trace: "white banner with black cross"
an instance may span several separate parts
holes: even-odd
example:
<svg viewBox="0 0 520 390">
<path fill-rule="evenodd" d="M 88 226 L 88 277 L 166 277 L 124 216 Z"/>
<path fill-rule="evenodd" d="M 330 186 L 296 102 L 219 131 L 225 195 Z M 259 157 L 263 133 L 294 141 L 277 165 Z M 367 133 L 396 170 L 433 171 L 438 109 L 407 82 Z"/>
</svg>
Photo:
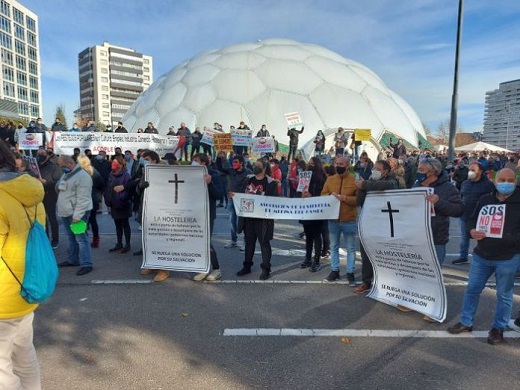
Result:
<svg viewBox="0 0 520 390">
<path fill-rule="evenodd" d="M 431 226 L 431 208 L 426 196 L 430 190 L 422 188 L 407 190 L 396 190 L 368 193 L 362 209 L 358 226 L 360 239 L 374 269 L 373 287 L 368 296 L 374 299 L 393 306 L 400 305 L 424 314 L 442 323 L 447 315 L 446 291 L 439 262 L 436 255 Z"/>
<path fill-rule="evenodd" d="M 210 237 L 208 191 L 204 176 L 207 172 L 206 167 L 194 166 L 147 165 L 145 169 L 145 179 L 149 184 L 144 193 L 143 206 L 143 223 L 142 227 L 143 261 L 142 268 L 190 272 L 208 272 L 210 267 Z"/>
</svg>

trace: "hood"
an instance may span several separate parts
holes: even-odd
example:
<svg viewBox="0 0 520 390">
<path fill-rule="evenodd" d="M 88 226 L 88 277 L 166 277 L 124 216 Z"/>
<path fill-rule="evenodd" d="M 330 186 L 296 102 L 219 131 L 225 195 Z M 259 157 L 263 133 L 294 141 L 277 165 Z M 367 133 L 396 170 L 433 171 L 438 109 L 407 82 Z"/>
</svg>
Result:
<svg viewBox="0 0 520 390">
<path fill-rule="evenodd" d="M 31 207 L 36 205 L 42 201 L 44 196 L 44 189 L 41 182 L 27 174 L 20 174 L 16 172 L 0 172 L 0 190 L 4 191 L 23 204 L 24 207 Z"/>
<path fill-rule="evenodd" d="M 441 173 L 436 181 L 429 186 L 433 187 L 438 186 L 444 183 L 449 181 L 449 177 L 446 171 L 443 169 L 441 172 Z"/>
</svg>

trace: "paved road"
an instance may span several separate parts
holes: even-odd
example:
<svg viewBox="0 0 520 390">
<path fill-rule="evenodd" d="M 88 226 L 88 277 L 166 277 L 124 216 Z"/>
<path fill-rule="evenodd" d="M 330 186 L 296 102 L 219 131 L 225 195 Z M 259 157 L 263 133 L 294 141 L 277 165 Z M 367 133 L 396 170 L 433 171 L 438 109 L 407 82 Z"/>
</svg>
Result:
<svg viewBox="0 0 520 390">
<path fill-rule="evenodd" d="M 219 209 L 214 239 L 223 273 L 223 283 L 196 283 L 190 280 L 190 274 L 176 273 L 164 283 L 151 283 L 149 277 L 139 276 L 140 258 L 127 254 L 109 254 L 108 250 L 114 243 L 113 227 L 108 215 L 100 215 L 102 236 L 101 247 L 94 251 L 95 271 L 83 277 L 76 276 L 73 269 L 63 269 L 55 296 L 37 311 L 35 322 L 35 337 L 45 389 L 344 389 L 519 389 L 520 385 L 517 374 L 520 354 L 520 338 L 511 338 L 506 346 L 490 346 L 480 337 L 440 338 L 434 336 L 445 335 L 446 324 L 428 324 L 416 313 L 402 313 L 388 306 L 354 294 L 346 284 L 319 284 L 329 271 L 326 266 L 315 275 L 299 268 L 303 253 L 303 241 L 295 237 L 302 227 L 295 222 L 278 222 L 275 235 L 272 279 L 267 283 L 256 283 L 260 271 L 257 263 L 253 275 L 240 280 L 256 281 L 249 283 L 236 283 L 235 273 L 241 266 L 243 255 L 238 249 L 223 249 L 228 240 L 225 210 Z M 451 255 L 444 269 L 448 295 L 448 323 L 456 322 L 464 288 L 453 284 L 466 280 L 468 266 L 451 267 Z M 231 336 L 226 334 L 255 329 L 323 329 L 343 331 L 346 336 L 336 333 L 329 337 Z M 485 289 L 475 327 L 476 331 L 487 331 L 492 319 L 494 304 L 494 289 Z M 447 253 L 457 254 L 458 239 L 453 237 Z M 139 233 L 134 225 L 133 248 L 139 248 Z M 65 259 L 65 241 L 56 252 L 60 260 Z M 520 295 L 517 287 L 515 298 L 515 309 L 520 309 Z M 422 337 L 410 337 L 418 330 L 425 331 Z M 381 338 L 369 330 L 386 331 Z M 451 236 L 457 236 L 458 225 L 454 224 Z"/>
</svg>

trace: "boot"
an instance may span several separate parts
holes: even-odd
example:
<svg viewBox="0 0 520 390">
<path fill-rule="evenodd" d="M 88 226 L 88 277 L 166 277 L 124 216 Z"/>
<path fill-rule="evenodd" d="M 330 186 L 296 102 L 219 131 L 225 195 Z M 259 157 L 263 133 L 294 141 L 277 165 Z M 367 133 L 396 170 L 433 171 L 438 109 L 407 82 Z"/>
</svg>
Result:
<svg viewBox="0 0 520 390">
<path fill-rule="evenodd" d="M 99 236 L 94 236 L 92 241 L 91 244 L 91 248 L 99 248 L 100 238 Z"/>
<path fill-rule="evenodd" d="M 320 261 L 315 259 L 311 266 L 309 270 L 311 272 L 317 272 L 321 268 Z"/>
<path fill-rule="evenodd" d="M 130 251 L 131 249 L 130 245 L 128 242 L 123 248 L 121 251 L 121 253 L 126 253 Z"/>
</svg>

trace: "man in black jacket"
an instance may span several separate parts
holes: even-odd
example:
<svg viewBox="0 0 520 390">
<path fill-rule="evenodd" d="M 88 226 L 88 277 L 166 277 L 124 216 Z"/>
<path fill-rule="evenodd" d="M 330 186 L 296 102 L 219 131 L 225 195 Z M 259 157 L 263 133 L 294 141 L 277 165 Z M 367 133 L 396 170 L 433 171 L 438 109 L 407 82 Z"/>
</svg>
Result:
<svg viewBox="0 0 520 390">
<path fill-rule="evenodd" d="M 475 208 L 478 201 L 482 195 L 491 193 L 495 188 L 494 183 L 490 181 L 479 163 L 475 162 L 475 163 L 470 164 L 467 176 L 469 178 L 463 182 L 461 186 L 461 195 L 465 208 L 464 214 L 460 218 L 460 229 L 461 233 L 460 246 L 460 257 L 452 262 L 453 265 L 468 263 L 469 243 L 469 239 L 470 239 L 467 227 L 467 223 L 471 216 Z"/>
<path fill-rule="evenodd" d="M 470 236 L 478 242 L 474 250 L 467 286 L 465 293 L 459 322 L 453 326 L 448 328 L 448 332 L 455 334 L 472 331 L 474 318 L 478 305 L 480 295 L 491 275 L 495 273 L 497 302 L 493 324 L 487 339 L 488 343 L 493 345 L 504 343 L 503 331 L 507 328 L 511 317 L 515 274 L 520 262 L 520 189 L 516 186 L 517 182 L 514 172 L 510 169 L 506 168 L 499 171 L 495 179 L 496 192 L 484 195 L 480 198 L 468 224 Z M 487 218 L 492 222 L 486 223 Z"/>
<path fill-rule="evenodd" d="M 296 155 L 297 147 L 298 149 L 298 144 L 299 134 L 300 134 L 304 131 L 304 127 L 302 127 L 301 130 L 296 130 L 296 128 L 289 128 L 287 134 L 289 138 L 289 152 L 287 158 L 287 159 L 290 163 L 291 160 L 291 154 L 292 156 L 293 160 Z"/>
<path fill-rule="evenodd" d="M 434 207 L 434 214 L 431 218 L 431 224 L 434 242 L 438 260 L 442 266 L 446 255 L 446 245 L 449 240 L 449 229 L 450 217 L 458 218 L 462 216 L 464 211 L 464 206 L 459 193 L 455 187 L 449 182 L 449 178 L 440 161 L 434 158 L 425 158 L 419 164 L 416 176 L 418 186 L 433 188 L 433 194 L 427 195 L 427 199 Z"/>
</svg>

